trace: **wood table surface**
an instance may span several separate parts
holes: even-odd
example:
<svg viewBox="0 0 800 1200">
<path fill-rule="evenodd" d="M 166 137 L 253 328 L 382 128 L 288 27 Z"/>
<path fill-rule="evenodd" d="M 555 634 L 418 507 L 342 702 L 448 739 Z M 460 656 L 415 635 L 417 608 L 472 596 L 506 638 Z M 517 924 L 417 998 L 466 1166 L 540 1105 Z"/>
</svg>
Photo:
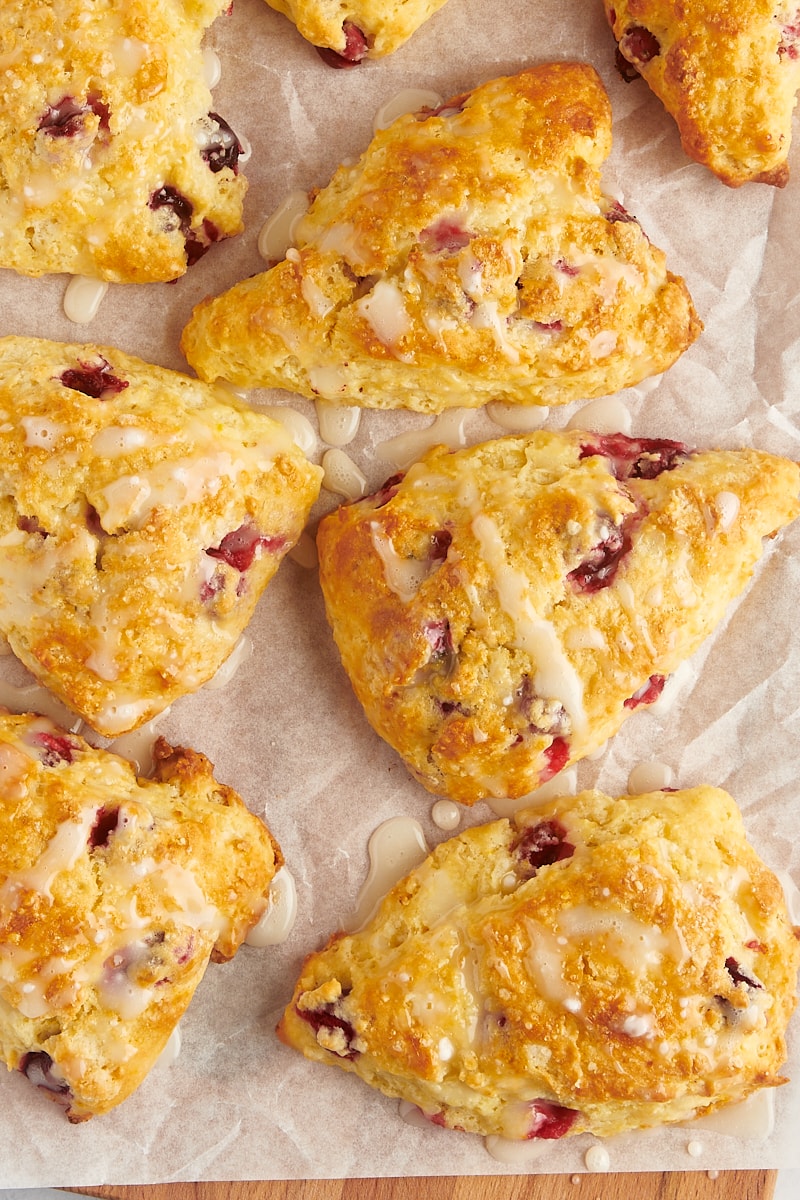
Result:
<svg viewBox="0 0 800 1200">
<path fill-rule="evenodd" d="M 91 1189 L 90 1194 L 113 1200 L 772 1200 L 777 1174 L 773 1171 L 746 1171 L 712 1172 L 698 1171 L 669 1173 L 545 1175 L 485 1176 L 387 1179 L 369 1179 L 208 1183 L 176 1183 L 142 1186 L 107 1186 Z"/>
</svg>

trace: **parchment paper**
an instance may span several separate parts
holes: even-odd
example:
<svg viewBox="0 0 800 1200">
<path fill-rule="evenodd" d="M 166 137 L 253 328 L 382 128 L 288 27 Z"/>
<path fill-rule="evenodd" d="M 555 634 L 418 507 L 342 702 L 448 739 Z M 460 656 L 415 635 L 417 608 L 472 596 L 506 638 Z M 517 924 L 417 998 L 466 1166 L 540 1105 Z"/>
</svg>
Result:
<svg viewBox="0 0 800 1200">
<path fill-rule="evenodd" d="M 403 1124 L 396 1105 L 344 1073 L 313 1064 L 278 1043 L 272 1031 L 305 955 L 347 919 L 366 874 L 368 836 L 382 820 L 402 813 L 420 819 L 431 846 L 446 836 L 429 820 L 433 799 L 409 778 L 398 758 L 371 732 L 350 690 L 326 627 L 316 574 L 287 561 L 265 595 L 249 631 L 256 650 L 224 690 L 203 692 L 178 702 L 159 728 L 170 740 L 201 749 L 277 835 L 299 889 L 299 918 L 287 944 L 262 950 L 244 948 L 231 964 L 210 967 L 182 1025 L 183 1049 L 173 1066 L 159 1065 L 135 1095 L 109 1116 L 73 1127 L 18 1074 L 0 1077 L 0 1185 L 71 1185 L 255 1178 L 494 1173 L 515 1171 L 490 1159 L 479 1137 Z M 260 0 L 237 0 L 232 15 L 218 20 L 207 41 L 218 49 L 224 67 L 214 106 L 253 146 L 244 236 L 218 246 L 175 285 L 113 286 L 90 326 L 72 326 L 61 313 L 65 277 L 34 281 L 0 271 L 0 332 L 109 343 L 166 366 L 185 370 L 177 340 L 194 302 L 262 268 L 255 244 L 261 224 L 292 188 L 324 185 L 338 162 L 366 147 L 375 110 L 403 87 L 426 87 L 451 96 L 487 78 L 552 58 L 589 60 L 599 70 L 613 101 L 615 145 L 604 178 L 688 282 L 706 329 L 700 340 L 652 389 L 625 392 L 635 434 L 679 438 L 699 447 L 752 445 L 800 459 L 800 265 L 795 251 L 800 199 L 800 154 L 794 151 L 794 177 L 783 193 L 757 184 L 732 192 L 683 156 L 674 125 L 641 81 L 626 86 L 614 70 L 614 47 L 598 0 L 452 0 L 393 57 L 352 71 L 330 71 L 285 20 Z M 795 631 L 800 578 L 800 521 L 771 548 L 751 587 L 694 662 L 671 708 L 635 714 L 598 761 L 581 764 L 578 784 L 623 793 L 632 766 L 655 757 L 674 767 L 677 787 L 708 782 L 728 788 L 743 809 L 751 840 L 771 865 L 800 879 L 800 690 L 800 642 Z M 775 1132 L 760 1142 L 685 1128 L 631 1135 L 607 1142 L 613 1171 L 800 1166 L 800 1014 L 791 1029 L 789 1083 L 777 1093 Z M 368 414 L 350 451 L 374 486 L 393 472 L 372 453 L 375 445 L 396 432 L 428 423 L 415 415 Z M 581 1171 L 590 1137 L 560 1141 L 525 1171 Z M 253 403 L 293 403 L 314 419 L 313 407 L 284 393 L 252 392 Z M 467 425 L 470 442 L 501 433 L 480 413 Z M 4 659 L 0 672 L 16 684 L 30 680 L 14 660 Z M 561 428 L 579 406 L 550 412 L 549 428 Z M 465 814 L 461 827 L 493 817 L 481 804 Z M 701 1158 L 688 1157 L 689 1139 L 702 1142 Z M 328 493 L 319 510 L 338 502 Z"/>
</svg>

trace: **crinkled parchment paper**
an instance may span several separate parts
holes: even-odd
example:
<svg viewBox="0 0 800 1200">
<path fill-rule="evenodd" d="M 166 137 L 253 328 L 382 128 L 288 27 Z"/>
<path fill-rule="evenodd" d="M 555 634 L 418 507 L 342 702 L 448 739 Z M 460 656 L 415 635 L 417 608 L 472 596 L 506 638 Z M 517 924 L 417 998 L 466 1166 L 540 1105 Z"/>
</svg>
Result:
<svg viewBox="0 0 800 1200">
<path fill-rule="evenodd" d="M 244 948 L 231 964 L 210 967 L 182 1024 L 183 1049 L 173 1066 L 159 1065 L 135 1095 L 110 1115 L 73 1127 L 18 1074 L 0 1077 L 2 1185 L 58 1185 L 261 1178 L 514 1172 L 489 1157 L 479 1137 L 403 1124 L 396 1105 L 340 1071 L 312 1064 L 277 1042 L 273 1030 L 304 956 L 349 917 L 366 872 L 368 835 L 386 818 L 404 813 L 421 821 L 431 845 L 445 837 L 429 820 L 433 799 L 409 778 L 398 758 L 371 732 L 347 684 L 326 626 L 315 573 L 287 560 L 264 597 L 249 632 L 256 650 L 225 689 L 200 693 L 176 704 L 159 731 L 210 756 L 220 779 L 235 787 L 272 826 L 298 884 L 300 914 L 286 944 L 261 950 Z M 600 0 L 452 0 L 392 58 L 350 71 L 332 71 L 263 0 L 236 0 L 232 16 L 221 18 L 208 36 L 223 61 L 214 107 L 253 145 L 244 236 L 216 247 L 176 285 L 113 286 L 90 326 L 72 326 L 61 313 L 65 277 L 31 280 L 0 271 L 0 332 L 109 343 L 168 367 L 184 368 L 177 341 L 194 302 L 262 268 L 256 246 L 260 226 L 291 189 L 324 185 L 338 162 L 366 147 L 375 110 L 402 88 L 423 86 L 451 96 L 487 78 L 552 58 L 589 60 L 599 70 L 612 98 L 615 144 L 604 178 L 688 282 L 706 333 L 654 388 L 631 389 L 622 397 L 633 415 L 633 433 L 678 438 L 700 447 L 752 445 L 800 459 L 800 269 L 795 244 L 800 201 L 800 153 L 794 153 L 794 177 L 783 193 L 757 184 L 732 192 L 683 155 L 674 125 L 641 81 L 626 86 L 618 76 Z M 800 638 L 796 635 L 800 571 L 800 521 L 770 548 L 751 587 L 695 660 L 670 708 L 636 713 L 597 761 L 581 764 L 578 784 L 622 792 L 632 766 L 655 757 L 673 767 L 678 787 L 708 782 L 730 789 L 744 811 L 750 837 L 771 866 L 800 878 Z M 777 1091 L 775 1133 L 760 1141 L 683 1128 L 625 1136 L 607 1142 L 613 1171 L 800 1166 L 800 1013 L 790 1043 L 790 1084 Z M 374 486 L 393 471 L 373 454 L 379 441 L 429 419 L 407 414 L 367 414 L 350 451 Z M 525 1170 L 579 1172 L 590 1137 L 565 1138 Z M 466 427 L 469 442 L 502 432 L 480 413 Z M 17 685 L 28 678 L 13 660 L 3 659 L 0 672 Z M 285 393 L 252 392 L 254 404 L 295 402 Z M 577 407 L 551 411 L 547 427 L 561 428 Z M 464 815 L 463 825 L 492 818 L 481 804 Z M 700 1159 L 686 1153 L 692 1137 L 704 1147 Z"/>
</svg>

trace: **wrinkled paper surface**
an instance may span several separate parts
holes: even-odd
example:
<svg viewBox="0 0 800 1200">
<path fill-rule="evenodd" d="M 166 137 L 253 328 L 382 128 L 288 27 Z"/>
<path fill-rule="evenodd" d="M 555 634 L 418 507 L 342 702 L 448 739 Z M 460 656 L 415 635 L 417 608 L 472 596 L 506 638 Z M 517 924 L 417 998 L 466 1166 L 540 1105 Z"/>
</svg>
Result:
<svg viewBox="0 0 800 1200">
<path fill-rule="evenodd" d="M 226 1179 L 581 1171 L 590 1136 L 557 1141 L 529 1167 L 504 1167 L 487 1155 L 482 1138 L 402 1123 L 396 1105 L 340 1071 L 309 1063 L 276 1040 L 273 1029 L 305 956 L 348 919 L 366 873 L 368 835 L 386 818 L 404 813 L 421 821 L 431 846 L 446 837 L 429 819 L 433 798 L 411 780 L 397 757 L 369 728 L 351 692 L 327 629 L 316 574 L 287 560 L 267 591 L 249 631 L 256 650 L 226 687 L 180 700 L 158 728 L 171 741 L 201 749 L 277 835 L 297 884 L 300 913 L 287 943 L 260 951 L 245 947 L 231 964 L 210 967 L 181 1026 L 184 1047 L 173 1066 L 158 1065 L 137 1093 L 111 1114 L 74 1127 L 18 1074 L 0 1077 L 1 1185 L 68 1185 Z M 218 246 L 175 285 L 112 286 L 90 326 L 70 325 L 61 312 L 65 277 L 31 280 L 0 271 L 0 332 L 106 343 L 168 367 L 184 369 L 178 338 L 195 302 L 263 268 L 256 246 L 261 225 L 291 189 L 325 185 L 338 161 L 367 147 L 375 111 L 403 87 L 432 88 L 446 97 L 548 58 L 588 60 L 608 87 L 614 114 L 614 149 L 604 174 L 605 190 L 622 198 L 689 287 L 706 328 L 701 338 L 654 388 L 631 389 L 622 396 L 633 416 L 633 434 L 678 438 L 698 447 L 750 445 L 800 459 L 800 263 L 795 252 L 800 196 L 800 153 L 794 152 L 794 178 L 783 192 L 755 184 L 732 192 L 683 155 L 674 125 L 641 80 L 626 86 L 614 69 L 614 49 L 599 0 L 451 0 L 395 56 L 352 71 L 331 71 L 264 0 L 236 0 L 232 15 L 219 19 L 207 39 L 223 60 L 214 108 L 253 144 L 244 236 Z M 742 807 L 751 840 L 772 867 L 800 877 L 800 641 L 796 634 L 800 571 L 800 521 L 770 547 L 751 587 L 695 658 L 671 708 L 634 715 L 598 760 L 580 764 L 579 784 L 624 793 L 632 766 L 655 757 L 674 768 L 676 787 L 710 782 L 729 789 Z M 789 1084 L 777 1091 L 775 1133 L 760 1141 L 683 1128 L 629 1135 L 608 1141 L 612 1171 L 800 1166 L 800 1022 L 796 1016 L 790 1037 Z M 374 455 L 374 446 L 400 430 L 424 427 L 429 417 L 367 413 L 350 452 L 373 486 L 393 472 Z M 314 419 L 313 406 L 282 393 L 251 392 L 253 403 L 292 403 Z M 502 432 L 479 412 L 466 425 L 470 443 Z M 0 673 L 17 685 L 31 680 L 13 659 L 1 660 Z M 561 428 L 578 407 L 551 411 L 547 428 Z M 463 826 L 493 818 L 487 807 L 464 812 Z M 686 1153 L 691 1138 L 703 1144 L 699 1159 Z M 318 512 L 337 502 L 325 493 Z"/>
</svg>

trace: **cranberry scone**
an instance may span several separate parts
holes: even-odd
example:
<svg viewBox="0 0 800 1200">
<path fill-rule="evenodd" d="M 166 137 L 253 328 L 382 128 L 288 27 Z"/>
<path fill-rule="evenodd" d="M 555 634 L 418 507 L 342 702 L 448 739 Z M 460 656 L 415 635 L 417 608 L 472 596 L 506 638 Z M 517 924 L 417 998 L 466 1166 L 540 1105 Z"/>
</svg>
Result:
<svg viewBox="0 0 800 1200">
<path fill-rule="evenodd" d="M 203 755 L 157 740 L 155 778 L 138 780 L 131 764 L 34 714 L 12 715 L 0 709 L 0 763 L 4 781 L 0 796 L 0 1051 L 9 1070 L 19 1070 L 63 1106 L 73 1123 L 107 1111 L 122 1101 L 144 1080 L 191 1000 L 209 962 L 230 959 L 268 906 L 270 884 L 283 859 L 271 833 L 235 792 L 215 780 L 211 764 Z"/>
<path fill-rule="evenodd" d="M 437 1125 L 511 1139 L 554 1138 L 586 1132 L 601 1136 L 693 1118 L 782 1082 L 786 1027 L 795 1005 L 800 930 L 792 929 L 780 883 L 749 845 L 738 809 L 727 793 L 709 786 L 615 799 L 593 790 L 466 831 L 441 845 L 386 896 L 374 917 L 354 935 L 335 935 L 324 949 L 309 956 L 279 1027 L 279 1037 L 311 1059 L 351 1071 L 386 1094 L 413 1102 Z"/>
<path fill-rule="evenodd" d="M 321 469 L 309 463 L 282 426 L 223 391 L 104 346 L 62 344 L 20 337 L 0 338 L 0 631 L 28 669 L 96 731 L 111 737 L 136 727 L 211 678 L 232 651 L 278 565 L 299 537 L 320 485 Z"/>
<path fill-rule="evenodd" d="M 468 805 L 490 797 L 522 797 L 605 742 L 638 707 L 656 701 L 667 678 L 705 639 L 746 584 L 762 551 L 762 540 L 799 514 L 800 470 L 795 463 L 753 450 L 695 452 L 678 442 L 571 431 L 502 438 L 453 453 L 439 446 L 375 494 L 331 513 L 319 525 L 320 578 L 328 617 L 347 674 L 373 728 L 401 755 L 413 776 L 428 790 Z"/>
<path fill-rule="evenodd" d="M 605 10 L 622 56 L 640 74 L 676 121 L 686 155 L 707 167 L 728 186 L 737 187 L 749 181 L 784 186 L 790 176 L 787 162 L 792 132 L 792 117 L 800 81 L 800 8 L 795 0 L 740 0 L 733 5 L 717 0 L 604 0 Z"/>
<path fill-rule="evenodd" d="M 290 19 L 304 38 L 314 46 L 328 65 L 339 68 L 351 68 L 366 59 L 380 58 L 391 53 L 399 47 L 444 4 L 446 0 L 346 0 L 342 3 L 331 0 L 266 0 L 270 6 Z"/>
<path fill-rule="evenodd" d="M 607 95 L 592 67 L 558 62 L 490 81 L 438 108 L 404 116 L 379 133 L 356 165 L 340 167 L 297 226 L 297 243 L 280 263 L 197 307 L 183 334 L 183 352 L 202 379 L 281 388 L 350 405 L 435 412 L 454 406 L 476 407 L 488 402 L 554 405 L 615 392 L 669 366 L 693 342 L 701 327 L 684 283 L 666 269 L 664 254 L 651 244 L 636 220 L 601 190 L 599 170 L 611 147 L 611 116 Z"/>
<path fill-rule="evenodd" d="M 215 242 L 240 232 L 246 182 L 237 168 L 241 145 L 226 121 L 216 113 L 205 77 L 201 41 L 206 28 L 226 7 L 226 1 L 134 0 L 41 0 L 37 3 L 2 4 L 0 16 L 0 265 L 27 275 L 64 271 L 119 283 L 176 279 Z"/>
</svg>

